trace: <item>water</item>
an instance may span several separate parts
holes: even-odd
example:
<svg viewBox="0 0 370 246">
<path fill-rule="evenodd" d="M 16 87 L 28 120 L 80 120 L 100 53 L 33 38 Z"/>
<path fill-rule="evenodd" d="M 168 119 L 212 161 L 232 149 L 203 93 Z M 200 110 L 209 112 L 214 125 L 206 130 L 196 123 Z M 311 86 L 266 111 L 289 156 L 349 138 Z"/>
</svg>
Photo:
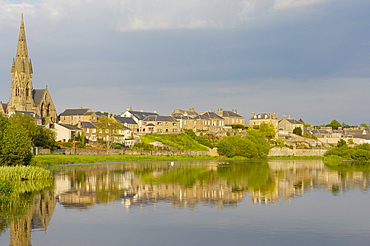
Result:
<svg viewBox="0 0 370 246">
<path fill-rule="evenodd" d="M 7 211 L 1 211 L 2 221 L 0 240 L 0 245 L 194 245 L 369 245 L 370 235 L 370 198 L 367 190 L 369 186 L 369 168 L 364 167 L 342 168 L 328 168 L 319 160 L 271 160 L 267 161 L 231 161 L 225 164 L 214 161 L 175 162 L 173 166 L 165 162 L 130 163 L 89 165 L 55 171 L 55 185 L 27 196 L 29 208 L 15 214 L 14 209 L 7 216 Z"/>
</svg>

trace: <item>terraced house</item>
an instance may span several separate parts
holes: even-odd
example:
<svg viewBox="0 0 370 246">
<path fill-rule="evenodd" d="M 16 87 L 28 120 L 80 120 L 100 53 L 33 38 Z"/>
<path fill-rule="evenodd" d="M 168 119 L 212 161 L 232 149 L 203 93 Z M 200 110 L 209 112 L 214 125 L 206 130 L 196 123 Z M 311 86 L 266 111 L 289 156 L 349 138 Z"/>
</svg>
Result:
<svg viewBox="0 0 370 246">
<path fill-rule="evenodd" d="M 62 113 L 59 116 L 59 121 L 62 123 L 67 124 L 76 125 L 81 122 L 96 122 L 97 120 L 97 116 L 95 112 L 88 108 L 84 108 L 80 107 L 76 109 L 67 109 Z"/>
</svg>

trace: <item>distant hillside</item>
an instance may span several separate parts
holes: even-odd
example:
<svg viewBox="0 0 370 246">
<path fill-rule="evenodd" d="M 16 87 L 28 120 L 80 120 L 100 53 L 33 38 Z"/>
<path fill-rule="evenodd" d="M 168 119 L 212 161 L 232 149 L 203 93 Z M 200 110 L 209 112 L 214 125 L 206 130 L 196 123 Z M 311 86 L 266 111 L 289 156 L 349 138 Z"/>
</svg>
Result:
<svg viewBox="0 0 370 246">
<path fill-rule="evenodd" d="M 207 151 L 207 147 L 199 143 L 190 137 L 186 134 L 146 134 L 148 135 L 140 136 L 142 142 L 146 144 L 157 141 L 169 146 L 174 147 L 182 151 Z"/>
</svg>

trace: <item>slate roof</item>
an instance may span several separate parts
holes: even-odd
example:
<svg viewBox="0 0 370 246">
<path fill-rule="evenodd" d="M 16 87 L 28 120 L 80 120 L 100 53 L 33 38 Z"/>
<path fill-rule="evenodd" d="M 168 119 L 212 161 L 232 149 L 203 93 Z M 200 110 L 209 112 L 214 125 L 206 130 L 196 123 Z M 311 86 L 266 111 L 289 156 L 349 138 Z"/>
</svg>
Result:
<svg viewBox="0 0 370 246">
<path fill-rule="evenodd" d="M 32 96 L 36 105 L 39 105 L 46 90 L 47 89 L 33 89 L 32 94 Z"/>
<path fill-rule="evenodd" d="M 82 131 L 82 129 L 81 129 L 76 126 L 70 124 L 66 124 L 58 123 L 59 125 L 64 127 L 70 130 L 75 131 Z"/>
<path fill-rule="evenodd" d="M 224 119 L 217 114 L 213 112 L 205 112 L 207 113 L 203 113 L 202 116 L 204 116 L 208 118 L 209 119 Z"/>
<path fill-rule="evenodd" d="M 131 124 L 137 124 L 132 118 L 128 117 L 126 117 L 114 116 L 114 120 L 115 119 L 121 123 L 124 124 L 124 123 Z"/>
<path fill-rule="evenodd" d="M 167 121 L 176 122 L 177 120 L 171 116 L 163 116 L 155 115 L 151 115 L 146 117 L 145 117 L 143 121 Z"/>
<path fill-rule="evenodd" d="M 135 111 L 127 111 L 130 113 L 136 117 L 136 118 L 140 120 L 144 120 L 145 117 L 150 116 L 158 116 L 158 114 L 156 113 L 147 112 Z"/>
<path fill-rule="evenodd" d="M 176 114 L 171 116 L 174 117 L 176 119 L 183 119 L 188 120 L 195 119 L 193 117 L 181 115 Z"/>
<path fill-rule="evenodd" d="M 328 133 L 330 132 L 325 129 L 315 129 L 311 131 L 310 130 L 310 134 L 330 134 Z"/>
<path fill-rule="evenodd" d="M 243 117 L 236 113 L 232 111 L 223 111 L 222 113 L 222 117 L 239 117 L 243 118 Z"/>
<path fill-rule="evenodd" d="M 30 116 L 36 119 L 41 119 L 41 117 L 37 114 L 33 113 L 35 112 L 25 111 L 15 111 L 18 113 L 25 114 Z"/>
<path fill-rule="evenodd" d="M 96 128 L 96 127 L 93 123 L 89 122 L 81 122 L 81 128 Z"/>
<path fill-rule="evenodd" d="M 88 111 L 90 110 L 87 108 L 83 108 L 81 109 L 67 109 L 62 113 L 59 115 L 62 116 L 79 115 L 85 115 L 93 113 Z"/>
</svg>

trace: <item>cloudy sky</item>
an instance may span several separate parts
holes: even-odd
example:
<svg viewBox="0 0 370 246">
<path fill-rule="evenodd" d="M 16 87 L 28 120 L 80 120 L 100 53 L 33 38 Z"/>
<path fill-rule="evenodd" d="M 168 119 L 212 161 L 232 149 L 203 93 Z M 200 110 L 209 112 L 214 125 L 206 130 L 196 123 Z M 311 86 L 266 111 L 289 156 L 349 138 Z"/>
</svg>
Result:
<svg viewBox="0 0 370 246">
<path fill-rule="evenodd" d="M 175 109 L 186 109 L 192 107 L 199 112 L 222 108 L 226 110 L 237 109 L 240 114 L 249 119 L 251 113 L 276 112 L 281 117 L 286 114 L 311 124 L 326 124 L 333 119 L 350 124 L 370 123 L 370 0 L 190 0 L 184 1 L 170 0 L 0 0 L 0 100 L 6 103 L 9 99 L 11 78 L 10 73 L 11 61 L 15 57 L 21 13 L 24 13 L 25 24 L 28 47 L 34 70 L 33 88 L 44 88 L 48 85 L 58 112 L 62 112 L 67 108 L 88 107 L 95 111 L 104 110 L 113 113 L 120 113 L 131 107 L 135 110 L 156 111 L 162 115 L 167 115 Z"/>
</svg>

